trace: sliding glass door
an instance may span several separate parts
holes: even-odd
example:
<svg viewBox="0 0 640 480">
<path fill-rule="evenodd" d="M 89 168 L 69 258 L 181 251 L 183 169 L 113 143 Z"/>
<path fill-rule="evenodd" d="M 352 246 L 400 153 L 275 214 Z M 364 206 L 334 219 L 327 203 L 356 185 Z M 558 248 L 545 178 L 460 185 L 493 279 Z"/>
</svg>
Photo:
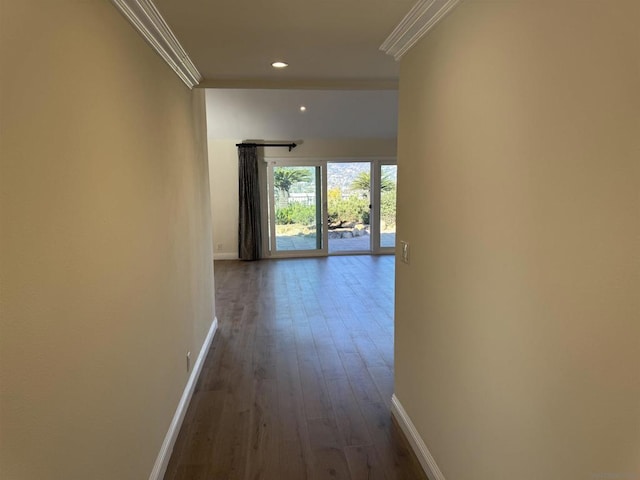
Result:
<svg viewBox="0 0 640 480">
<path fill-rule="evenodd" d="M 280 164 L 274 163 L 267 168 L 269 201 L 268 218 L 269 231 L 268 240 L 268 249 L 272 256 L 326 255 L 326 240 L 323 225 L 325 224 L 323 202 L 324 181 L 326 168 L 319 164 Z"/>
<path fill-rule="evenodd" d="M 380 179 L 376 187 L 379 197 L 378 204 L 379 208 L 378 215 L 378 222 L 379 228 L 378 232 L 379 238 L 379 248 L 382 252 L 395 250 L 396 241 L 396 202 L 397 180 L 397 165 L 393 164 L 378 164 L 379 172 L 376 179 Z"/>
<path fill-rule="evenodd" d="M 371 217 L 371 161 L 362 162 L 328 162 L 327 166 L 328 180 L 328 254 L 366 253 L 371 251 L 370 221 Z"/>
<path fill-rule="evenodd" d="M 266 249 L 270 257 L 318 256 L 363 253 L 393 253 L 395 248 L 396 170 L 395 160 L 336 161 L 279 159 L 269 160 L 267 168 L 267 187 L 268 207 L 264 214 L 267 221 Z"/>
</svg>

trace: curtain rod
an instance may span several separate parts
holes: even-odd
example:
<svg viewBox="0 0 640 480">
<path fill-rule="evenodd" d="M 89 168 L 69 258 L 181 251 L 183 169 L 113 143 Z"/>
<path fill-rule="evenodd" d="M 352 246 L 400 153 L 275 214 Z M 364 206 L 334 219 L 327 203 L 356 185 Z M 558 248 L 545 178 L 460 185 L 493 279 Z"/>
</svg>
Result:
<svg viewBox="0 0 640 480">
<path fill-rule="evenodd" d="M 243 147 L 241 146 L 252 147 L 288 147 L 290 153 L 291 150 L 297 146 L 297 144 L 292 142 L 290 143 L 240 143 L 235 145 L 238 147 Z"/>
</svg>

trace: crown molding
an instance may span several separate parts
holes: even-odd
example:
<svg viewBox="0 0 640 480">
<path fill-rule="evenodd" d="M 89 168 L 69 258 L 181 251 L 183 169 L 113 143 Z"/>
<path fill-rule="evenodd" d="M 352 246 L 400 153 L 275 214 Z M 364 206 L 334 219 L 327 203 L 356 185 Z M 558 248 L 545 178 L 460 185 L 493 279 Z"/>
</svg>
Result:
<svg viewBox="0 0 640 480">
<path fill-rule="evenodd" d="M 190 89 L 198 85 L 203 78 L 156 7 L 151 0 L 110 0 L 117 7 L 128 20 L 176 73 Z"/>
<path fill-rule="evenodd" d="M 392 55 L 397 62 L 414 44 L 450 12 L 461 0 L 419 0 L 411 9 L 387 38 L 379 48 L 387 54 Z"/>
</svg>

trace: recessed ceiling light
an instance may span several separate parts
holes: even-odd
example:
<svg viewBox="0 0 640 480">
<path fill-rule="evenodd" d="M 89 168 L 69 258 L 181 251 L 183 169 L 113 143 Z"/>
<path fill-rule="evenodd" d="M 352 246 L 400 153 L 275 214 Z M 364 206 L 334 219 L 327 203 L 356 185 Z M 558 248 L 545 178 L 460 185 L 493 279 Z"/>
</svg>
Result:
<svg viewBox="0 0 640 480">
<path fill-rule="evenodd" d="M 285 68 L 289 65 L 287 63 L 280 61 L 276 61 L 276 62 L 271 63 L 272 67 L 280 69 L 281 68 Z"/>
<path fill-rule="evenodd" d="M 306 106 L 303 105 L 299 107 L 300 111 L 301 112 L 305 112 L 307 110 Z"/>
</svg>

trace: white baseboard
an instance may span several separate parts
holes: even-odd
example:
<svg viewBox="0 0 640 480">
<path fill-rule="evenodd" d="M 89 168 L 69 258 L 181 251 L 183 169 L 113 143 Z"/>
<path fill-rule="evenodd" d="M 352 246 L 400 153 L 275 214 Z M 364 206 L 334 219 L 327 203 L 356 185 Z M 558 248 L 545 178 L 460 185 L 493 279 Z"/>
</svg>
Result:
<svg viewBox="0 0 640 480">
<path fill-rule="evenodd" d="M 193 367 L 192 371 L 164 440 L 149 478 L 149 480 L 162 480 L 165 474 L 174 446 L 188 407 L 198 378 L 202 369 L 203 363 L 212 341 L 218 326 L 218 320 L 214 316 L 214 319 Z"/>
<path fill-rule="evenodd" d="M 440 470 L 434 458 L 428 449 L 426 445 L 417 431 L 413 423 L 397 397 L 393 393 L 391 411 L 404 433 L 425 472 L 430 480 L 445 480 L 444 476 Z"/>
<path fill-rule="evenodd" d="M 222 252 L 218 253 L 214 253 L 213 258 L 215 260 L 236 260 L 239 258 L 237 253 L 229 252 Z"/>
</svg>

